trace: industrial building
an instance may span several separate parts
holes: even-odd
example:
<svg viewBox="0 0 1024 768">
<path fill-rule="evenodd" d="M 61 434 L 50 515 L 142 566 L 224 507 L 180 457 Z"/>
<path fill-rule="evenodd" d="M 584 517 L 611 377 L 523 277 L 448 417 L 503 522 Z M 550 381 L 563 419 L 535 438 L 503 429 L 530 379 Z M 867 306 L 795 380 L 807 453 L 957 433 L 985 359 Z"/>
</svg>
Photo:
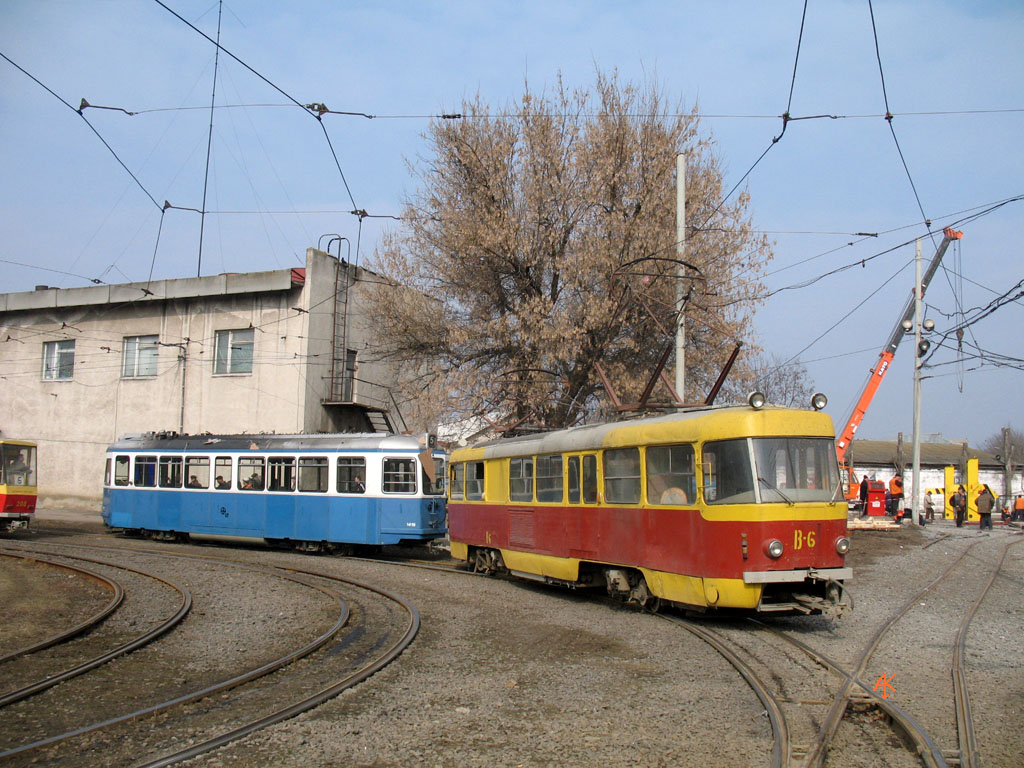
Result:
<svg viewBox="0 0 1024 768">
<path fill-rule="evenodd" d="M 391 387 L 396 374 L 390 364 L 373 359 L 371 293 L 380 276 L 310 247 L 304 267 L 261 272 L 64 289 L 38 286 L 35 291 L 0 295 L 0 435 L 39 442 L 40 497 L 51 502 L 96 504 L 101 495 L 104 450 L 120 435 L 145 432 L 212 433 L 297 433 L 406 430 Z"/>
</svg>

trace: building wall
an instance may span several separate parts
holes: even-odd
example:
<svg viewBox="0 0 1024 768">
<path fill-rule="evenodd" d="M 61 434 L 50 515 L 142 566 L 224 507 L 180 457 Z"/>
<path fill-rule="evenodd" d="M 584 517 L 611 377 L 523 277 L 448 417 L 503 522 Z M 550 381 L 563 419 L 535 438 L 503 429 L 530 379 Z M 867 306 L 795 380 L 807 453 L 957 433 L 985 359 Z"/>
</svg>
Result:
<svg viewBox="0 0 1024 768">
<path fill-rule="evenodd" d="M 334 294 L 339 273 L 346 277 L 348 267 L 327 254 L 309 248 L 304 281 L 291 270 L 129 284 L 0 295 L 0 435 L 39 442 L 40 495 L 44 501 L 95 505 L 101 497 L 105 447 L 123 434 L 151 431 L 198 433 L 318 432 L 338 430 L 338 420 L 321 404 L 330 394 L 335 318 Z M 216 331 L 254 328 L 252 373 L 216 375 L 214 369 Z M 122 366 L 126 336 L 158 335 L 157 375 L 143 378 L 124 378 Z M 43 380 L 44 342 L 75 340 L 74 370 L 70 380 Z M 367 312 L 366 295 L 357 281 L 349 311 L 355 315 Z M 389 370 L 368 363 L 360 374 L 386 383 Z M 370 340 L 356 337 L 352 343 L 367 346 Z"/>
</svg>

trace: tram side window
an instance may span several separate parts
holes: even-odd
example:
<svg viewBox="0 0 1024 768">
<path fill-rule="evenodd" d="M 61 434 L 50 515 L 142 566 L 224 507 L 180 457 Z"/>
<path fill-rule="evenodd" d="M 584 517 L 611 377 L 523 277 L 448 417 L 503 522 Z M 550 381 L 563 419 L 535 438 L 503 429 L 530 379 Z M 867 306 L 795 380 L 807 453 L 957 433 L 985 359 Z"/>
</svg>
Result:
<svg viewBox="0 0 1024 768">
<path fill-rule="evenodd" d="M 604 472 L 606 501 L 613 503 L 622 503 L 631 504 L 640 502 L 641 480 L 639 448 L 629 448 L 608 450 L 604 452 Z"/>
<path fill-rule="evenodd" d="M 666 505 L 681 505 L 689 504 L 696 500 L 695 456 L 693 447 L 689 445 L 677 445 L 673 446 L 651 446 L 646 449 L 647 495 L 649 504 Z"/>
<path fill-rule="evenodd" d="M 303 457 L 298 459 L 298 491 L 305 492 L 325 493 L 328 489 L 328 475 L 329 465 L 327 457 Z"/>
<path fill-rule="evenodd" d="M 136 456 L 135 461 L 134 485 L 137 487 L 155 487 L 157 474 L 157 456 Z"/>
<path fill-rule="evenodd" d="M 182 485 L 182 457 L 160 457 L 159 464 L 159 486 L 163 488 L 180 488 Z"/>
<path fill-rule="evenodd" d="M 416 460 L 412 458 L 385 458 L 383 464 L 382 491 L 386 493 L 405 493 L 410 494 L 416 492 Z"/>
<path fill-rule="evenodd" d="M 467 500 L 484 500 L 484 495 L 485 485 L 484 481 L 485 475 L 485 466 L 483 461 L 476 462 L 468 462 L 466 466 L 466 496 Z"/>
<path fill-rule="evenodd" d="M 580 469 L 580 458 L 577 456 L 572 456 L 567 459 L 568 493 L 568 503 L 573 504 L 577 504 L 581 502 Z"/>
<path fill-rule="evenodd" d="M 736 439 L 706 443 L 703 448 L 703 474 L 704 498 L 707 503 L 753 503 L 755 499 L 748 443 L 746 439 Z"/>
<path fill-rule="evenodd" d="M 597 465 L 596 456 L 591 454 L 583 456 L 583 502 L 586 504 L 593 504 L 597 502 L 598 494 Z"/>
<path fill-rule="evenodd" d="M 218 490 L 227 490 L 231 489 L 232 468 L 232 459 L 229 457 L 217 457 L 215 460 L 215 480 L 214 487 Z"/>
<path fill-rule="evenodd" d="M 117 455 L 114 461 L 114 486 L 128 486 L 130 475 L 130 458 L 126 455 Z"/>
<path fill-rule="evenodd" d="M 238 485 L 239 489 L 247 491 L 261 491 L 264 487 L 264 459 L 261 457 L 240 457 L 238 461 Z"/>
<path fill-rule="evenodd" d="M 185 458 L 185 474 L 187 478 L 186 487 L 190 488 L 203 489 L 209 488 L 210 480 L 210 461 L 208 457 L 189 456 Z"/>
<path fill-rule="evenodd" d="M 356 494 L 365 493 L 365 481 L 366 477 L 365 466 L 365 457 L 339 457 L 337 464 L 337 489 L 339 493 Z"/>
<path fill-rule="evenodd" d="M 537 457 L 536 473 L 537 489 L 537 500 L 541 502 L 562 502 L 564 497 L 563 482 L 563 461 L 561 455 L 546 455 Z"/>
<path fill-rule="evenodd" d="M 267 491 L 295 491 L 295 457 L 270 457 L 268 460 Z"/>
<path fill-rule="evenodd" d="M 511 501 L 533 501 L 533 457 L 510 459 L 509 476 L 509 497 Z"/>
<path fill-rule="evenodd" d="M 464 485 L 465 467 L 465 463 L 456 463 L 451 465 L 450 495 L 452 499 L 461 499 L 465 498 Z"/>
</svg>

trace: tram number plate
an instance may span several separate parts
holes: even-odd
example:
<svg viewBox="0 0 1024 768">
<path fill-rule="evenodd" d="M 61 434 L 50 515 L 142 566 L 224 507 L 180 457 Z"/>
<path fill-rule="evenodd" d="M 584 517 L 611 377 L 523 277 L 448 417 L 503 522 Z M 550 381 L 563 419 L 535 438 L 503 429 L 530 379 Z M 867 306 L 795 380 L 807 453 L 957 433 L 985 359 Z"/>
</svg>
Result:
<svg viewBox="0 0 1024 768">
<path fill-rule="evenodd" d="M 816 534 L 814 530 L 806 531 L 795 529 L 794 532 L 794 540 L 793 545 L 795 550 L 799 550 L 806 546 L 808 548 L 813 548 L 816 544 Z"/>
</svg>

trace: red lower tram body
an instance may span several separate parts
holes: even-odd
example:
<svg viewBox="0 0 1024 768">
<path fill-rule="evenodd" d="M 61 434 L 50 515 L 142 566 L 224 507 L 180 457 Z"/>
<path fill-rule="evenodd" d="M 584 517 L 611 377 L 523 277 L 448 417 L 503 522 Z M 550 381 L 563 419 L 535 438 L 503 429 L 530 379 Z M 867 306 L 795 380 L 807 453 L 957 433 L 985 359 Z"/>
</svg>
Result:
<svg viewBox="0 0 1024 768">
<path fill-rule="evenodd" d="M 477 570 L 509 570 L 515 575 L 574 586 L 597 586 L 644 604 L 651 598 L 698 610 L 731 610 L 790 613 L 835 612 L 845 608 L 841 583 L 851 575 L 843 560 L 848 545 L 845 509 L 828 519 L 794 508 L 790 519 L 709 519 L 698 509 L 539 506 L 527 509 L 512 506 L 449 503 L 452 556 L 470 561 Z M 772 541 L 782 543 L 783 554 L 775 559 L 767 551 Z"/>
</svg>

